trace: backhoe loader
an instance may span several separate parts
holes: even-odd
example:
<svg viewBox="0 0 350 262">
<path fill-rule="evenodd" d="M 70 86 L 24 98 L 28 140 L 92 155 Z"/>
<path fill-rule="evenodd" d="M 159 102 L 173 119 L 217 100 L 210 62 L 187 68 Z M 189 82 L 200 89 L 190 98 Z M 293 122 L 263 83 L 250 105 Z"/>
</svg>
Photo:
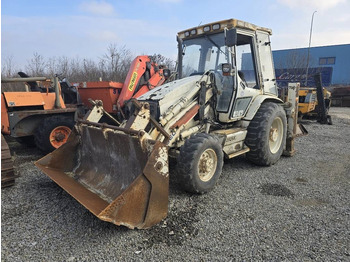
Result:
<svg viewBox="0 0 350 262">
<path fill-rule="evenodd" d="M 100 219 L 131 228 L 148 228 L 158 223 L 167 216 L 168 207 L 169 155 L 177 157 L 177 171 L 173 175 L 178 175 L 184 188 L 189 192 L 202 194 L 212 190 L 221 175 L 224 158 L 232 158 L 243 154 L 256 165 L 267 166 L 275 164 L 283 153 L 291 156 L 294 152 L 293 145 L 296 127 L 297 105 L 297 84 L 291 85 L 289 101 L 282 101 L 278 96 L 270 43 L 271 30 L 235 19 L 231 19 L 199 26 L 177 33 L 178 49 L 178 66 L 177 79 L 158 87 L 131 101 L 127 105 L 130 116 L 119 126 L 97 123 L 101 116 L 102 107 L 98 102 L 91 112 L 75 126 L 66 144 L 35 163 L 41 170 Z"/>
</svg>

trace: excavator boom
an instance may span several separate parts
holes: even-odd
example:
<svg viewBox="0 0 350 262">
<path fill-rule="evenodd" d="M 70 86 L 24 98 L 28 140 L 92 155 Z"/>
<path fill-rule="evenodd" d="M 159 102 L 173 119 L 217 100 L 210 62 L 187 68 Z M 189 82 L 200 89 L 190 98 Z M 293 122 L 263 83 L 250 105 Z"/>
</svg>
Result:
<svg viewBox="0 0 350 262">
<path fill-rule="evenodd" d="M 156 63 L 152 62 L 149 56 L 137 56 L 133 61 L 130 67 L 130 69 L 124 83 L 120 94 L 117 103 L 118 107 L 122 108 L 127 100 L 130 100 L 133 96 L 137 97 L 147 92 L 157 86 L 163 84 L 166 79 L 163 73 L 163 68 L 158 66 Z"/>
</svg>

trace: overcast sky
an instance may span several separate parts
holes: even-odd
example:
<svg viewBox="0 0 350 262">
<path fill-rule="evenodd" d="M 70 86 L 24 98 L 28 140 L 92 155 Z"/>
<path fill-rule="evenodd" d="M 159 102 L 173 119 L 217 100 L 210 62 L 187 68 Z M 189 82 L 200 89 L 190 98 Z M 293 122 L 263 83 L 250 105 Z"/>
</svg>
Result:
<svg viewBox="0 0 350 262">
<path fill-rule="evenodd" d="M 235 18 L 273 29 L 272 44 L 273 50 L 303 47 L 307 47 L 312 13 L 317 10 L 315 15 L 312 39 L 312 46 L 318 46 L 340 44 L 350 44 L 350 0 L 240 0 L 142 0 L 16 0 L 1 0 L 1 55 L 2 59 L 13 55 L 15 64 L 20 68 L 37 52 L 46 58 L 64 56 L 96 59 L 105 53 L 109 44 L 115 43 L 119 46 L 125 45 L 134 55 L 159 53 L 167 57 L 176 59 L 176 32 L 198 25 L 231 18 Z"/>
</svg>

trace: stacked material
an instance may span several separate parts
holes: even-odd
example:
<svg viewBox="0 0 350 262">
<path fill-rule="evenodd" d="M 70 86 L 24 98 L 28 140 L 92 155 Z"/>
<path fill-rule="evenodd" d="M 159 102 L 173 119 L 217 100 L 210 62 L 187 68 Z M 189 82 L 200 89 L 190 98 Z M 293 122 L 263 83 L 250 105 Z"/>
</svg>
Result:
<svg viewBox="0 0 350 262">
<path fill-rule="evenodd" d="M 332 102 L 332 106 L 349 107 L 350 107 L 350 86 L 346 86 L 348 87 L 340 87 L 334 88 L 334 90 L 332 92 L 332 98 L 331 96 Z"/>
</svg>

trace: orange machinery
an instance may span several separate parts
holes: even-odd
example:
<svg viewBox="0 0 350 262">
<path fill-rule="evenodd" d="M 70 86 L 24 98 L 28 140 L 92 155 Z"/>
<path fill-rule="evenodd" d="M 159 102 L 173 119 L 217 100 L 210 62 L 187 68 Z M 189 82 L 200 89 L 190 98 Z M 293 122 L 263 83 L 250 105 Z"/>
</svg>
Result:
<svg viewBox="0 0 350 262">
<path fill-rule="evenodd" d="M 132 98 L 136 98 L 156 87 L 164 83 L 168 77 L 170 73 L 169 69 L 164 68 L 151 61 L 150 56 L 138 56 L 133 61 L 124 83 L 108 81 L 88 82 L 80 83 L 78 88 L 82 103 L 86 106 L 91 107 L 88 101 L 89 99 L 96 100 L 102 100 L 104 109 L 111 114 L 115 114 L 121 111 L 125 104 L 125 102 Z"/>
<path fill-rule="evenodd" d="M 83 117 L 84 113 L 79 105 L 86 107 L 90 107 L 89 99 L 103 101 L 104 109 L 109 113 L 115 116 L 118 112 L 122 112 L 125 102 L 133 97 L 137 97 L 145 93 L 149 90 L 164 83 L 171 71 L 162 67 L 151 61 L 150 57 L 146 56 L 138 56 L 133 61 L 124 83 L 106 81 L 96 82 L 85 82 L 80 84 L 78 89 L 71 85 L 66 81 L 59 82 L 57 77 L 50 79 L 43 77 L 28 77 L 25 73 L 20 73 L 23 78 L 2 79 L 2 83 L 17 82 L 26 82 L 30 87 L 31 92 L 4 92 L 1 96 L 1 132 L 12 136 L 23 142 L 33 142 L 33 137 L 36 146 L 45 152 L 49 152 L 59 147 L 67 141 L 69 134 L 75 123 L 76 118 Z M 37 84 L 41 82 L 42 88 Z"/>
<path fill-rule="evenodd" d="M 2 79 L 1 83 L 21 82 L 25 82 L 31 87 L 29 92 L 3 92 L 1 95 L 1 132 L 16 138 L 22 142 L 35 142 L 36 146 L 45 152 L 49 152 L 65 143 L 74 124 L 74 117 L 77 110 L 76 104 L 71 105 L 65 102 L 61 85 L 57 76 L 51 79 L 44 77 L 32 77 L 18 78 Z M 41 88 L 37 83 L 43 83 Z"/>
</svg>

